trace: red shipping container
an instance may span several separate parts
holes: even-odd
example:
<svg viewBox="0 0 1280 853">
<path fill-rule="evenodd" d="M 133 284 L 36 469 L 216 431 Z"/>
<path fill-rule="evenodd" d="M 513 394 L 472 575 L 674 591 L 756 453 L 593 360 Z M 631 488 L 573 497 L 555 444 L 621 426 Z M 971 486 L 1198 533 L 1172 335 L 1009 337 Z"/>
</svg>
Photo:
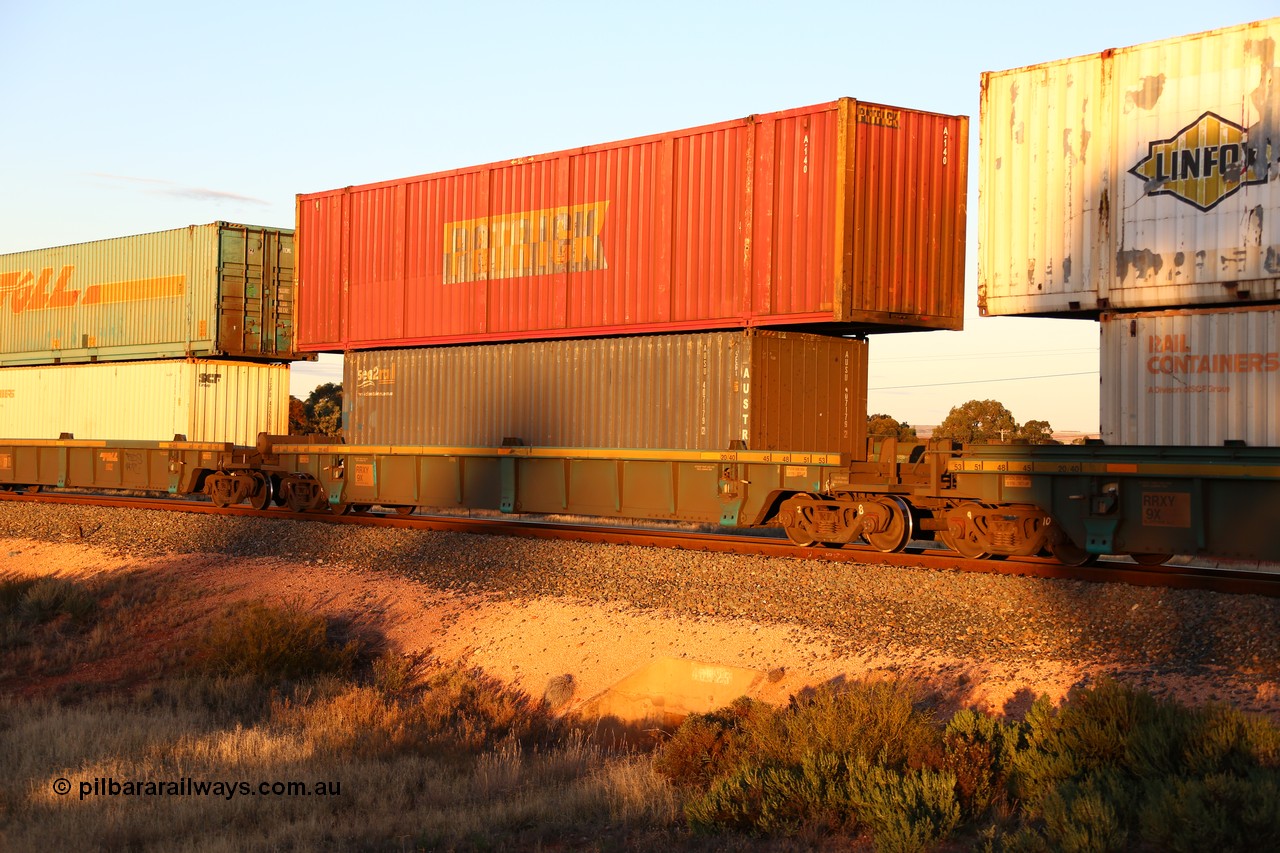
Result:
<svg viewBox="0 0 1280 853">
<path fill-rule="evenodd" d="M 846 100 L 613 143 L 297 197 L 298 346 L 301 351 L 337 351 L 383 347 L 770 326 L 836 334 L 962 328 L 968 119 Z"/>
</svg>

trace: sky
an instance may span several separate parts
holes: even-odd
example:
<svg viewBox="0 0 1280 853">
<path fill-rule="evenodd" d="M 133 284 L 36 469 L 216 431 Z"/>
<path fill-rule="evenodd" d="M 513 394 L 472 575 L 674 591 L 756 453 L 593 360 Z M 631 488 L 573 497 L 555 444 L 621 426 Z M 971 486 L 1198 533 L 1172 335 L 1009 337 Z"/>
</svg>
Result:
<svg viewBox="0 0 1280 853">
<path fill-rule="evenodd" d="M 717 2 L 378 2 L 270 2 L 225 6 L 173 3 L 0 0 L 0 254 L 224 220 L 292 228 L 296 194 L 391 179 L 616 140 L 833 100 L 840 96 L 972 117 L 965 331 L 879 335 L 871 340 L 868 408 L 914 424 L 938 424 L 952 407 L 972 399 L 999 399 L 1019 421 L 1048 420 L 1056 430 L 1098 431 L 1098 328 L 1095 322 L 976 316 L 978 75 L 1271 17 L 1280 12 L 1274 0 L 1051 3 Z M 292 392 L 303 397 L 319 382 L 341 381 L 340 356 L 322 356 L 318 363 L 295 365 Z"/>
</svg>

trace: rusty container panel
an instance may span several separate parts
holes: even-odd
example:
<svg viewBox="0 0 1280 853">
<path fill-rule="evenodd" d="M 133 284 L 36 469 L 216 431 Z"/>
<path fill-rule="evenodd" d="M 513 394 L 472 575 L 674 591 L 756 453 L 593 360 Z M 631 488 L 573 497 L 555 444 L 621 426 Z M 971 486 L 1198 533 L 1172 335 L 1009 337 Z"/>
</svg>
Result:
<svg viewBox="0 0 1280 853">
<path fill-rule="evenodd" d="M 1280 305 L 1242 308 L 1103 314 L 1101 326 L 1101 437 L 1110 444 L 1208 446 L 1238 439 L 1251 446 L 1280 447 Z"/>
<path fill-rule="evenodd" d="M 192 441 L 232 442 L 252 446 L 258 433 L 288 434 L 289 365 L 232 361 L 168 359 L 170 360 L 7 368 L 0 371 L 0 437 L 24 439 L 56 439 L 63 433 L 72 433 L 77 439 L 166 441 L 181 433 Z"/>
<path fill-rule="evenodd" d="M 843 100 L 637 139 L 298 197 L 299 347 L 307 352 L 758 327 L 785 327 L 833 334 L 962 327 L 967 118 Z"/>
<path fill-rule="evenodd" d="M 344 417 L 346 441 L 351 444 L 405 444 L 459 446 L 497 446 L 510 436 L 540 446 L 721 450 L 740 440 L 751 450 L 802 450 L 861 453 L 865 442 L 867 367 L 867 342 L 798 333 L 720 332 L 349 352 L 344 359 Z"/>
<path fill-rule="evenodd" d="M 277 361 L 307 358 L 294 350 L 294 255 L 292 231 L 219 222 L 211 224 L 0 256 L 0 366 L 51 364 L 198 356 L 225 356 Z"/>
<path fill-rule="evenodd" d="M 1280 18 L 982 76 L 980 128 L 979 308 L 985 315 L 1054 315 L 1095 317 L 1100 310 L 1128 310 L 1280 300 L 1280 148 L 1280 70 L 1275 67 Z"/>
</svg>

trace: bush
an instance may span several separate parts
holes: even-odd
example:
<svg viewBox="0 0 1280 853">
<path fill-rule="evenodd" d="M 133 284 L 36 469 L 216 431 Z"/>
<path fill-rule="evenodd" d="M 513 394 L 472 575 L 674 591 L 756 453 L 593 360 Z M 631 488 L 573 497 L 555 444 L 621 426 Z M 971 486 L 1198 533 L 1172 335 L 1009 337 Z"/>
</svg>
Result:
<svg viewBox="0 0 1280 853">
<path fill-rule="evenodd" d="M 377 686 L 359 686 L 332 679 L 319 680 L 290 698 L 276 700 L 272 707 L 272 721 L 287 728 L 298 728 L 322 751 L 333 754 L 352 754 L 368 757 L 387 757 L 400 754 L 471 755 L 512 743 L 523 744 L 548 743 L 559 730 L 542 708 L 522 694 L 479 672 L 455 667 L 432 678 L 413 694 L 392 695 Z"/>
<path fill-rule="evenodd" d="M 777 710 L 744 698 L 714 714 L 690 716 L 655 756 L 655 769 L 689 794 L 685 813 L 691 827 L 704 833 L 725 829 L 773 834 L 870 830 L 882 849 L 921 850 L 949 836 L 959 824 L 961 813 L 955 773 L 937 768 L 942 759 L 942 734 L 930 713 L 917 707 L 915 692 L 899 682 L 868 682 L 819 689 Z"/>
<path fill-rule="evenodd" d="M 771 709 L 743 696 L 726 708 L 707 714 L 691 714 L 656 753 L 654 759 L 655 770 L 679 788 L 706 790 L 715 779 L 732 773 L 751 752 L 749 745 L 748 722 L 754 717 L 773 714 Z"/>
<path fill-rule="evenodd" d="M 893 768 L 936 766 L 941 751 L 941 732 L 931 713 L 918 706 L 918 690 L 904 683 L 895 681 L 867 681 L 838 686 L 824 686 L 803 697 L 795 699 L 782 712 L 760 717 L 750 730 L 753 750 L 781 763 L 797 763 L 806 755 L 824 752 L 847 756 L 862 756 L 874 763 Z"/>
<path fill-rule="evenodd" d="M 19 620 L 31 623 L 44 623 L 64 615 L 77 622 L 85 622 L 96 610 L 96 600 L 79 583 L 56 575 L 42 578 L 22 578 L 12 577 L 0 582 L 0 613 Z"/>
<path fill-rule="evenodd" d="M 1004 804 L 1007 800 L 1006 789 L 1009 771 L 1018 743 L 1017 726 L 1000 722 L 990 716 L 964 708 L 952 717 L 943 734 L 944 749 L 942 767 L 955 776 L 958 799 L 965 819 L 972 820 L 984 816 L 995 806 Z"/>
<path fill-rule="evenodd" d="M 1280 849 L 1280 782 L 1274 773 L 1255 771 L 1244 775 L 1211 774 L 1198 779 L 1171 779 L 1157 785 L 1144 805 L 1140 820 L 1143 838 L 1161 849 L 1177 853 L 1210 850 L 1219 852 Z"/>
<path fill-rule="evenodd" d="M 28 577 L 7 576 L 0 580 L 0 615 L 16 616 L 19 604 L 28 591 L 37 583 L 38 578 Z"/>
<path fill-rule="evenodd" d="M 851 776 L 851 795 L 859 820 L 871 830 L 878 851 L 925 851 L 949 837 L 960 823 L 961 809 L 956 793 L 956 777 L 950 773 L 925 769 L 896 771 L 883 766 L 864 766 Z"/>
<path fill-rule="evenodd" d="M 353 672 L 360 646 L 354 641 L 342 641 L 323 616 L 305 612 L 296 606 L 276 607 L 261 603 L 253 603 L 214 622 L 195 648 L 198 665 L 208 674 L 224 677 L 248 676 L 263 682 L 306 679 L 326 675 L 348 675 Z"/>
<path fill-rule="evenodd" d="M 1021 729 L 1022 741 L 1011 765 L 1010 787 L 1023 801 L 1024 820 L 1042 819 L 1045 839 L 1057 850 L 1120 850 L 1140 843 L 1162 849 L 1264 849 L 1280 839 L 1280 777 L 1275 764 L 1280 731 L 1272 724 L 1217 705 L 1192 710 L 1106 680 L 1091 689 L 1074 692 L 1056 713 L 1043 700 L 1036 703 Z"/>
</svg>

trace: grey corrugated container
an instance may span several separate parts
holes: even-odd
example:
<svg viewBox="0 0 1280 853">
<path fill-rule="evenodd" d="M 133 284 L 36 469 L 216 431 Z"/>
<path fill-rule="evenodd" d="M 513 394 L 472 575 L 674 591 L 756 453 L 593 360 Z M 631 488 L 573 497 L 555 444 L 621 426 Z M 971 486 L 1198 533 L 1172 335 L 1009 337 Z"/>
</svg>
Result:
<svg viewBox="0 0 1280 853">
<path fill-rule="evenodd" d="M 313 357 L 294 352 L 294 256 L 292 231 L 218 222 L 211 224 L 51 248 L 0 255 L 0 366 L 76 363 L 98 361 L 221 356 L 276 361 Z"/>
<path fill-rule="evenodd" d="M 736 440 L 753 450 L 801 450 L 861 453 L 866 435 L 867 342 L 808 334 L 750 331 L 350 352 L 345 355 L 344 410 L 347 443 L 385 445 L 497 446 L 508 436 L 539 446 L 722 450 Z"/>
<path fill-rule="evenodd" d="M 1241 440 L 1251 446 L 1280 446 L 1280 306 L 1249 308 L 1104 314 L 1101 325 L 1101 436 L 1106 443 L 1128 445 L 1220 446 L 1225 440 Z"/>
<path fill-rule="evenodd" d="M 191 441 L 231 442 L 252 447 L 259 432 L 286 434 L 288 429 L 289 365 L 223 361 L 173 359 L 156 361 L 6 368 L 0 371 L 0 437 L 18 439 L 55 439 L 65 431 L 79 439 L 166 441 L 181 433 Z"/>
</svg>

